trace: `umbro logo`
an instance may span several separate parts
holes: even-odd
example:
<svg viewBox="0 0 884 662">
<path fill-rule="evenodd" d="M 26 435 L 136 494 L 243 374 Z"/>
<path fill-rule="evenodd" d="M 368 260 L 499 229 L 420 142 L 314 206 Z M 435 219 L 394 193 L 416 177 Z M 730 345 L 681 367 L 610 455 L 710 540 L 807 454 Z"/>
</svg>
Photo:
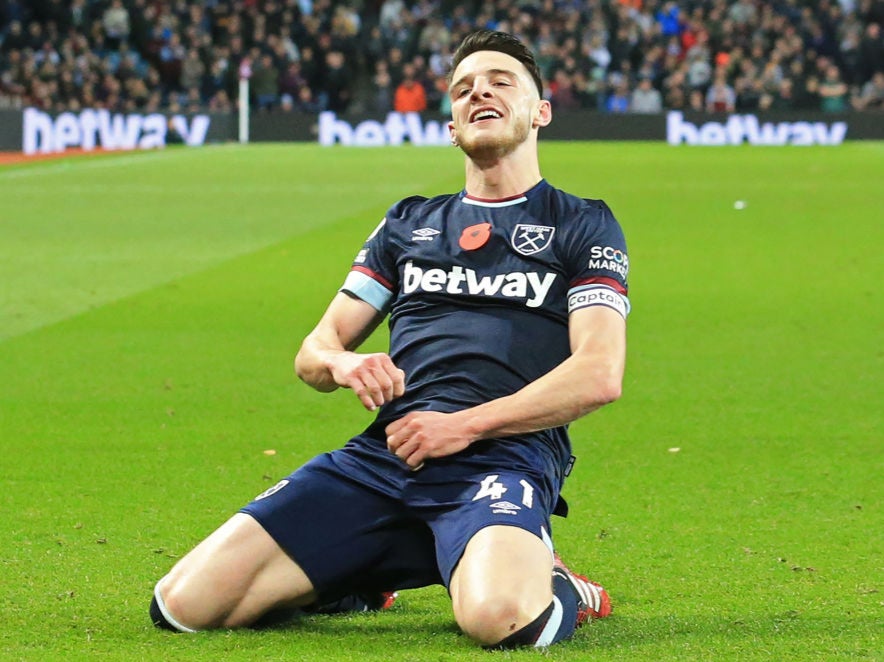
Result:
<svg viewBox="0 0 884 662">
<path fill-rule="evenodd" d="M 521 510 L 521 507 L 510 502 L 506 501 L 501 501 L 494 503 L 489 506 L 495 514 L 499 513 L 508 514 L 517 514 L 517 511 Z"/>
<path fill-rule="evenodd" d="M 412 241 L 432 241 L 435 237 L 435 236 L 440 234 L 439 230 L 432 228 L 420 228 L 412 231 Z"/>
</svg>

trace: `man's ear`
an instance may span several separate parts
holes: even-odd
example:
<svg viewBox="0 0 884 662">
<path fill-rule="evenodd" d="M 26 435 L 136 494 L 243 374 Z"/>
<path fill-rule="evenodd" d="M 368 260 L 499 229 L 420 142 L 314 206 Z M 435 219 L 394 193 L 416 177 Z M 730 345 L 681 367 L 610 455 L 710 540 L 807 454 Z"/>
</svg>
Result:
<svg viewBox="0 0 884 662">
<path fill-rule="evenodd" d="M 537 128 L 544 127 L 550 124 L 552 117 L 551 103 L 548 100 L 542 99 L 538 101 L 531 127 Z"/>
<path fill-rule="evenodd" d="M 458 144 L 457 139 L 456 132 L 453 121 L 449 121 L 447 126 L 449 131 L 450 141 L 452 145 L 457 146 Z"/>
</svg>

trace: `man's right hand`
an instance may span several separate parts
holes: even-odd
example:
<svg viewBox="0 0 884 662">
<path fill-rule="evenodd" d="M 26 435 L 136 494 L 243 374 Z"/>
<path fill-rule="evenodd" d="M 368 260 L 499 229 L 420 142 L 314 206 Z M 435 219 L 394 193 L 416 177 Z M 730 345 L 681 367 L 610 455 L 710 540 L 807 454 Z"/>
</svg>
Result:
<svg viewBox="0 0 884 662">
<path fill-rule="evenodd" d="M 373 411 L 382 405 L 403 395 L 405 390 L 405 372 L 397 367 L 386 353 L 361 354 L 350 351 L 340 351 L 328 359 L 327 367 L 337 385 L 343 387 L 352 389 L 367 410 Z"/>
</svg>

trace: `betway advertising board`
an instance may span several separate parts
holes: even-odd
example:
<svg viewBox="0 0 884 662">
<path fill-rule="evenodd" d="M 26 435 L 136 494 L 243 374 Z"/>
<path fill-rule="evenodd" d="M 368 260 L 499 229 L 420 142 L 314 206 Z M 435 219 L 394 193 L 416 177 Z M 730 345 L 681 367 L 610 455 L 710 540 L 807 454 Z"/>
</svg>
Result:
<svg viewBox="0 0 884 662">
<path fill-rule="evenodd" d="M 848 131 L 848 123 L 844 121 L 827 122 L 819 120 L 815 121 L 766 121 L 753 114 L 737 114 L 729 116 L 726 120 L 709 120 L 695 123 L 685 119 L 683 113 L 674 111 L 666 115 L 666 136 L 668 144 L 677 145 L 684 144 L 691 145 L 714 146 L 748 144 L 752 145 L 771 146 L 794 145 L 799 146 L 822 145 L 837 145 L 843 143 Z"/>
<path fill-rule="evenodd" d="M 834 118 L 819 114 L 808 116 L 771 117 L 752 114 L 738 114 L 727 116 L 693 115 L 688 118 L 681 112 L 673 111 L 662 115 L 618 115 L 583 112 L 554 113 L 552 125 L 541 130 L 541 138 L 555 140 L 664 140 L 673 145 L 724 146 L 729 145 L 783 146 L 838 145 L 846 139 L 884 139 L 884 129 L 880 119 L 859 114 Z M 450 145 L 446 118 L 428 118 L 415 114 L 390 113 L 383 119 L 357 119 L 342 117 L 330 112 L 319 114 L 316 132 L 319 144 L 370 147 L 401 144 L 408 142 L 416 146 Z"/>
<path fill-rule="evenodd" d="M 416 146 L 443 146 L 451 144 L 447 122 L 433 119 L 425 120 L 417 113 L 404 114 L 392 112 L 387 115 L 383 123 L 377 120 L 367 119 L 355 123 L 339 118 L 334 112 L 321 112 L 318 119 L 318 142 L 323 145 L 332 145 L 338 143 L 350 146 L 369 147 L 391 145 L 400 145 L 407 141 Z"/>
<path fill-rule="evenodd" d="M 541 131 L 541 138 L 565 140 L 597 140 L 664 139 L 671 145 L 721 146 L 746 144 L 764 146 L 799 145 L 839 145 L 848 135 L 848 121 L 826 121 L 822 117 L 813 120 L 777 121 L 766 120 L 751 114 L 737 114 L 724 118 L 712 116 L 700 122 L 687 120 L 683 113 L 673 111 L 664 115 L 605 115 L 590 113 L 554 113 L 553 124 Z M 384 121 L 368 119 L 354 120 L 340 117 L 331 112 L 322 112 L 318 119 L 318 142 L 323 145 L 339 145 L 365 147 L 399 145 L 408 142 L 416 146 L 442 146 L 451 144 L 446 120 L 423 119 L 419 114 L 389 113 Z"/>
<path fill-rule="evenodd" d="M 541 140 L 618 140 L 665 141 L 674 146 L 800 146 L 813 145 L 836 146 L 847 140 L 884 140 L 884 122 L 880 113 L 851 113 L 835 115 L 820 113 L 742 113 L 723 115 L 672 111 L 658 115 L 612 114 L 589 111 L 558 112 L 554 110 L 552 123 L 541 130 Z M 236 113 L 212 114 L 113 113 L 99 109 L 86 109 L 78 112 L 50 113 L 30 108 L 23 111 L 0 111 L 0 151 L 21 151 L 27 154 L 56 153 L 71 149 L 147 149 L 165 146 L 170 125 L 186 144 L 192 146 L 238 140 L 238 121 Z M 251 115 L 249 130 L 252 142 L 312 142 L 327 146 L 370 147 L 408 145 L 417 147 L 450 145 L 448 126 L 449 117 L 438 114 L 409 114 L 391 113 L 381 116 L 270 112 Z"/>
<path fill-rule="evenodd" d="M 109 150 L 149 149 L 166 146 L 170 126 L 186 145 L 197 146 L 210 141 L 229 140 L 233 136 L 231 127 L 234 117 L 214 114 L 176 115 L 127 113 L 112 113 L 103 109 L 85 109 L 78 112 L 48 113 L 28 107 L 14 119 L 11 112 L 0 113 L 0 149 L 16 149 L 28 154 L 52 154 L 72 149 L 93 150 L 99 148 Z M 9 143 L 16 125 L 20 126 L 15 147 Z"/>
</svg>

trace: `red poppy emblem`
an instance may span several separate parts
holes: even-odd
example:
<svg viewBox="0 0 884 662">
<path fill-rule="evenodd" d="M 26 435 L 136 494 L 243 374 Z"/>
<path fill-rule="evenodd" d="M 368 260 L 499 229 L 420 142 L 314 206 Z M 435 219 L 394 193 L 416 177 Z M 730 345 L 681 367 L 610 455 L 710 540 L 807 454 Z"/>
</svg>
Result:
<svg viewBox="0 0 884 662">
<path fill-rule="evenodd" d="M 486 222 L 470 226 L 464 229 L 459 239 L 459 246 L 465 250 L 475 250 L 483 246 L 489 240 L 491 233 L 491 224 Z"/>
</svg>

